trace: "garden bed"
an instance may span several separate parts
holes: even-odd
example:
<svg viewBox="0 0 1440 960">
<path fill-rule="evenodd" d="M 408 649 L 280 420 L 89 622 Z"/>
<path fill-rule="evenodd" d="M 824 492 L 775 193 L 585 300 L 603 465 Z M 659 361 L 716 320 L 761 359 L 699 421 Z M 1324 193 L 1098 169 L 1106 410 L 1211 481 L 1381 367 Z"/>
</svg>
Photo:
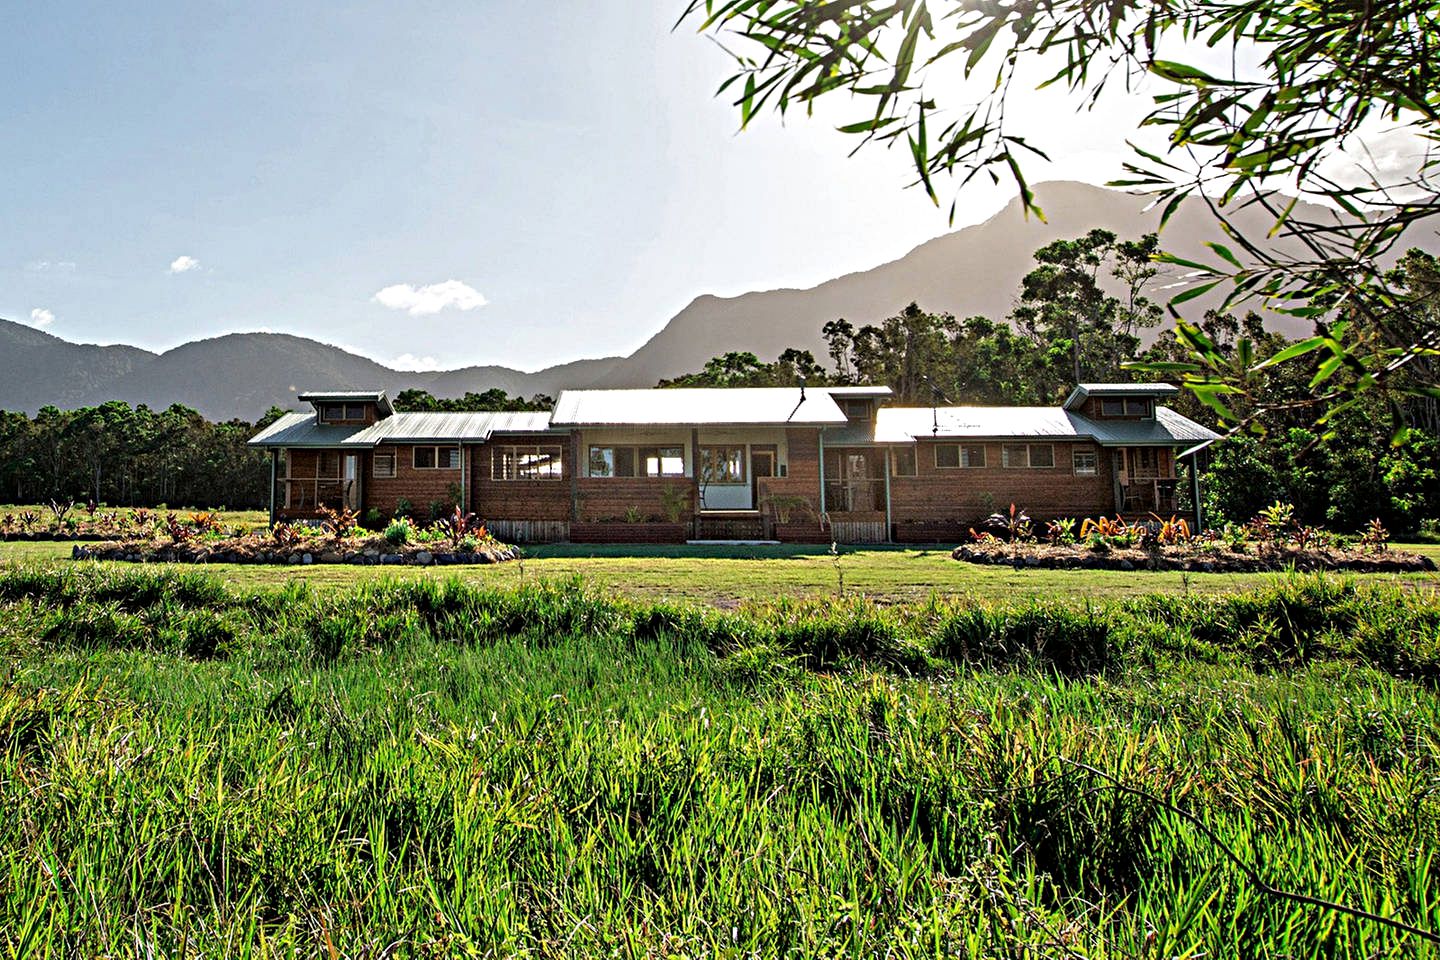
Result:
<svg viewBox="0 0 1440 960">
<path fill-rule="evenodd" d="M 1006 565 L 1018 568 L 1178 571 L 1213 573 L 1277 572 L 1289 569 L 1347 571 L 1363 573 L 1402 573 L 1436 571 L 1436 562 L 1422 555 L 1397 550 L 1369 551 L 1345 549 L 1303 549 L 1287 545 L 1275 545 L 1241 553 L 1227 548 L 1215 550 L 1165 546 L 1095 549 L 1086 544 L 1058 545 L 1030 542 L 991 542 L 958 546 L 952 553 L 953 559 L 979 564 Z"/>
<path fill-rule="evenodd" d="M 483 542 L 472 549 L 456 548 L 447 543 L 427 542 L 393 545 L 382 537 L 350 538 L 340 541 L 315 539 L 311 541 L 282 546 L 265 536 L 248 536 L 224 540 L 178 543 L 148 540 L 109 541 L 92 544 L 76 544 L 72 550 L 72 559 L 129 562 L 266 564 L 273 565 L 345 564 L 356 565 L 437 565 L 492 564 L 521 557 L 519 548 L 496 541 Z"/>
</svg>

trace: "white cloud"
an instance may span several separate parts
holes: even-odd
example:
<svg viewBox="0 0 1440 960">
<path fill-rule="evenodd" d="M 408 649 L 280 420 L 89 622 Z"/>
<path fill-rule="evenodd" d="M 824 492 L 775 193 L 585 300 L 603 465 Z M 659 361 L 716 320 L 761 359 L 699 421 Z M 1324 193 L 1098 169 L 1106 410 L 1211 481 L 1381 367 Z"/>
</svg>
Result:
<svg viewBox="0 0 1440 960">
<path fill-rule="evenodd" d="M 199 268 L 201 264 L 196 258 L 188 255 L 181 255 L 171 262 L 169 269 L 170 274 L 177 274 L 192 271 Z"/>
<path fill-rule="evenodd" d="M 405 310 L 412 316 L 422 316 L 434 314 L 449 308 L 467 311 L 485 306 L 488 302 L 482 294 L 467 284 L 453 279 L 442 282 L 418 287 L 410 284 L 396 284 L 383 288 L 374 295 L 371 300 L 391 309 Z"/>
<path fill-rule="evenodd" d="M 24 264 L 26 272 L 34 274 L 74 274 L 77 269 L 77 264 L 72 261 L 60 261 L 36 260 Z"/>
<path fill-rule="evenodd" d="M 442 366 L 439 360 L 432 356 L 418 357 L 410 353 L 406 353 L 394 358 L 389 364 L 393 369 L 414 372 L 424 372 L 440 370 Z"/>
<path fill-rule="evenodd" d="M 38 328 L 43 328 L 50 325 L 55 319 L 53 312 L 48 309 L 42 308 L 33 308 L 30 314 L 31 325 Z"/>
</svg>

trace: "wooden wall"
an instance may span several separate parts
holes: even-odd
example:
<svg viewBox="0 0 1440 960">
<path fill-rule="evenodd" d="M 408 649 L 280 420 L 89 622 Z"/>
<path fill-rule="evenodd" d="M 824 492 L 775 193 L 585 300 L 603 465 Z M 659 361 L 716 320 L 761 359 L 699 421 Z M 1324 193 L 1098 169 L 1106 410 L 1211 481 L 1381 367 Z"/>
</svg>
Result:
<svg viewBox="0 0 1440 960">
<path fill-rule="evenodd" d="M 482 519 L 565 521 L 571 520 L 571 488 L 577 466 L 570 436 L 550 434 L 495 437 L 484 445 L 466 448 L 470 458 L 468 470 L 471 486 L 470 510 Z M 559 480 L 493 480 L 493 452 L 495 448 L 512 445 L 559 445 L 563 451 L 563 478 Z"/>
</svg>

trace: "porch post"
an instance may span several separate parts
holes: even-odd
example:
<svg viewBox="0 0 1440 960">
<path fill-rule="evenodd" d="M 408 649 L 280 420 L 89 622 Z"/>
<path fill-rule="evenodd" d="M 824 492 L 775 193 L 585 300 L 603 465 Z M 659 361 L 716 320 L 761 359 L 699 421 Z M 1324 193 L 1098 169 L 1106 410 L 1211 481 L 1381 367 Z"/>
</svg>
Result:
<svg viewBox="0 0 1440 960">
<path fill-rule="evenodd" d="M 1194 511 L 1195 525 L 1194 533 L 1198 535 L 1203 529 L 1203 507 L 1200 494 L 1199 469 L 1200 452 L 1196 451 L 1189 459 L 1191 482 L 1192 503 Z"/>
<path fill-rule="evenodd" d="M 269 527 L 274 528 L 276 520 L 276 494 L 278 450 L 272 448 L 270 452 L 269 475 L 270 480 L 269 489 Z"/>
<path fill-rule="evenodd" d="M 884 459 L 882 467 L 884 474 L 884 482 L 886 525 L 886 543 L 893 542 L 893 532 L 891 506 L 891 463 L 892 449 L 887 446 L 884 450 Z"/>
<path fill-rule="evenodd" d="M 820 516 L 823 525 L 827 516 L 825 466 L 824 461 L 824 426 L 818 429 L 818 463 Z"/>
<path fill-rule="evenodd" d="M 580 471 L 582 467 L 580 433 L 578 429 L 572 429 L 569 436 L 570 457 L 570 498 L 571 502 L 570 517 L 572 522 L 580 521 L 579 508 L 579 483 Z"/>
</svg>

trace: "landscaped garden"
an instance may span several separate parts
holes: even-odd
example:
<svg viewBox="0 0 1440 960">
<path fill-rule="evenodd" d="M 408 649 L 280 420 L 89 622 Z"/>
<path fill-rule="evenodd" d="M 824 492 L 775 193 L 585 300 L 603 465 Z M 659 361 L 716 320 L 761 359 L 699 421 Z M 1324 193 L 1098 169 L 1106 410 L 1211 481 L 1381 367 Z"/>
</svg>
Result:
<svg viewBox="0 0 1440 960">
<path fill-rule="evenodd" d="M 1440 920 L 1440 800 L 1433 785 L 1440 766 L 1440 605 L 1433 594 L 1364 578 L 1289 575 L 1244 592 L 1094 602 L 942 600 L 880 606 L 858 598 L 787 601 L 723 613 L 691 605 L 618 600 L 577 580 L 494 590 L 416 569 L 404 581 L 354 580 L 348 590 L 237 589 L 196 570 L 91 563 L 0 568 L 0 873 L 0 943 L 7 955 L 292 956 L 1084 956 L 1430 957 Z"/>
<path fill-rule="evenodd" d="M 972 542 L 954 548 L 954 559 L 976 563 L 1057 569 L 1190 571 L 1207 573 L 1279 571 L 1289 569 L 1393 573 L 1435 571 L 1436 563 L 1427 555 L 1391 547 L 1390 534 L 1377 518 L 1353 538 L 1298 522 L 1292 505 L 1276 502 L 1244 524 L 1225 523 L 1222 527 L 1194 533 L 1185 519 L 1126 520 L 1122 517 L 1050 520 L 1042 529 L 1012 503 L 1008 512 L 993 514 L 970 532 Z"/>
</svg>

